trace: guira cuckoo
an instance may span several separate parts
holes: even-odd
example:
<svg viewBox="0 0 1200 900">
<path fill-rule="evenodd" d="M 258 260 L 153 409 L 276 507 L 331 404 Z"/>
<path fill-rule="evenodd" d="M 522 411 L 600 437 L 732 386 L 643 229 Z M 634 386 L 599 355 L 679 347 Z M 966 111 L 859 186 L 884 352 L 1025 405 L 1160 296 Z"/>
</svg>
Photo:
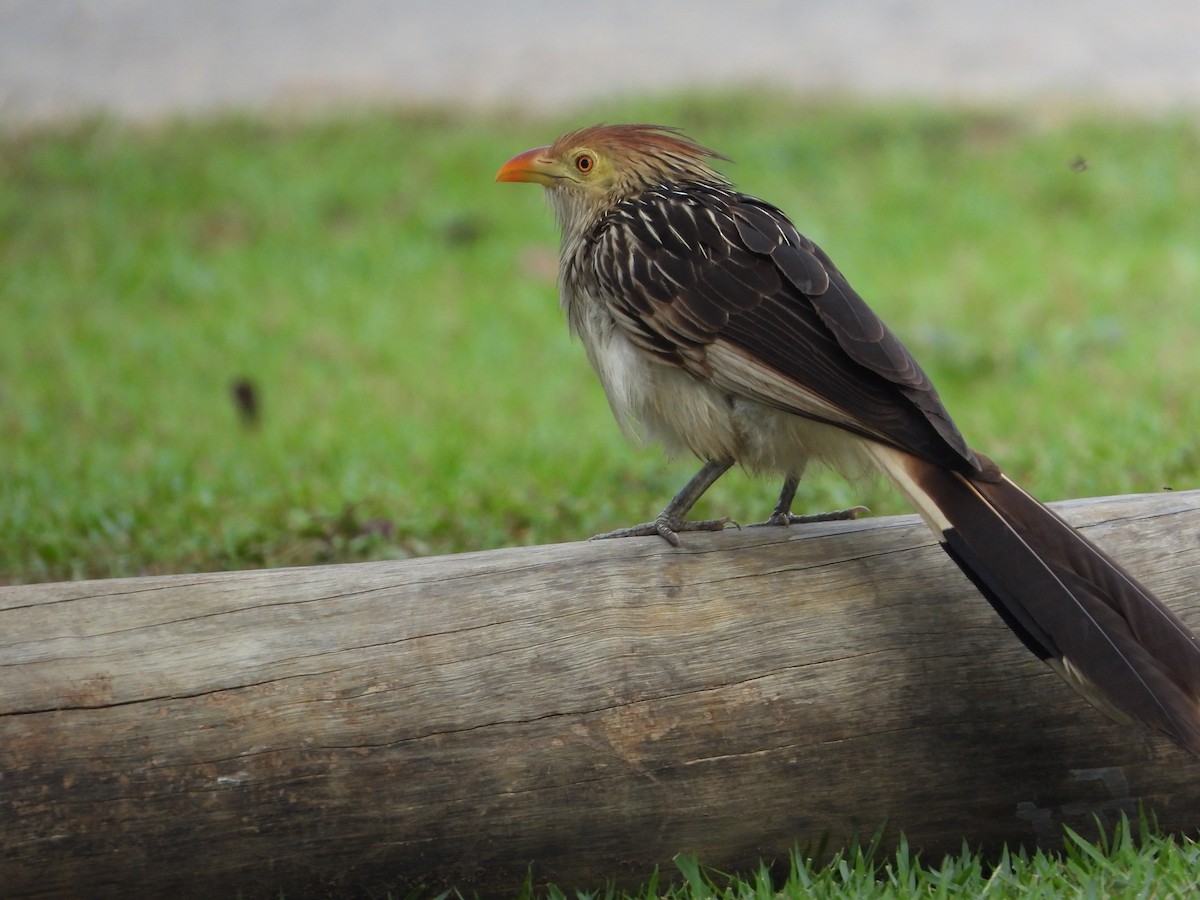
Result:
<svg viewBox="0 0 1200 900">
<path fill-rule="evenodd" d="M 870 469 L 881 471 L 920 513 L 944 548 L 1026 646 L 1094 704 L 1120 721 L 1140 720 L 1200 756 L 1200 642 L 1170 610 L 1111 558 L 1004 475 L 994 462 L 968 446 L 924 371 L 819 247 L 801 234 L 778 207 L 739 192 L 709 162 L 723 157 L 670 128 L 648 125 L 595 126 L 565 134 L 551 145 L 520 153 L 498 170 L 497 181 L 540 183 L 546 188 L 561 230 L 559 296 L 571 329 L 581 340 L 619 423 L 640 428 L 674 451 L 689 450 L 705 464 L 655 521 L 611 535 L 657 534 L 677 545 L 677 531 L 722 528 L 726 520 L 691 522 L 684 519 L 694 503 L 732 464 L 784 476 L 783 490 L 770 522 L 789 525 L 796 485 L 809 459 L 825 463 L 849 476 Z"/>
</svg>

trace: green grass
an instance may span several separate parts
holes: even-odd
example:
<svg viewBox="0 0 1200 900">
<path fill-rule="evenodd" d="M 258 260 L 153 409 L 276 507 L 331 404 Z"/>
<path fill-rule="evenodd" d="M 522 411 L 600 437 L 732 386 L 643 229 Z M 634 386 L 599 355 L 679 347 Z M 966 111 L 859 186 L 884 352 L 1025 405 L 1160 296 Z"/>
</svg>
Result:
<svg viewBox="0 0 1200 900">
<path fill-rule="evenodd" d="M 1129 898 L 1190 898 L 1200 892 L 1200 845 L 1191 839 L 1162 836 L 1141 819 L 1137 828 L 1123 815 L 1115 829 L 1093 843 L 1067 828 L 1062 852 L 1004 850 L 998 859 L 987 859 L 965 846 L 957 855 L 925 860 L 902 839 L 892 855 L 881 854 L 877 842 L 835 850 L 832 854 L 795 851 L 782 865 L 763 865 L 748 875 L 727 875 L 706 868 L 693 857 L 677 856 L 671 878 L 660 878 L 657 873 L 638 890 L 567 891 L 555 886 L 537 890 L 529 879 L 518 900 L 592 898 L 608 900 L 791 900 L 900 900 L 904 898 L 1004 898 L 1118 900 Z"/>
<path fill-rule="evenodd" d="M 586 120 L 658 120 L 677 124 L 738 160 L 726 169 L 741 186 L 779 204 L 826 249 L 930 371 L 965 433 L 1044 499 L 1195 486 L 1200 478 L 1200 166 L 1200 133 L 1193 122 L 875 108 L 835 109 L 746 95 L 638 102 L 555 122 L 411 112 L 359 113 L 309 122 L 227 118 L 137 128 L 101 121 L 0 137 L 0 583 L 377 558 L 574 539 L 648 517 L 677 489 L 695 464 L 626 444 L 555 304 L 555 227 L 538 188 L 492 183 L 492 174 L 507 157 Z M 777 486 L 735 473 L 718 485 L 699 512 L 755 521 L 769 510 Z M 852 487 L 827 474 L 805 483 L 796 507 L 817 509 L 866 502 L 877 514 L 903 511 L 902 503 L 880 486 Z M 238 378 L 252 379 L 262 400 L 259 427 L 242 426 L 229 393 Z"/>
<path fill-rule="evenodd" d="M 679 888 L 659 894 L 685 900 L 800 900 L 807 898 L 860 898 L 864 900 L 889 900 L 893 898 L 1063 898 L 1190 897 L 1200 888 L 1200 849 L 1194 842 L 1151 835 L 1140 839 L 1132 836 L 1127 818 L 1112 837 L 1093 844 L 1067 829 L 1064 853 L 1002 853 L 1000 859 L 990 862 L 965 847 L 958 855 L 925 862 L 903 842 L 890 858 L 882 858 L 872 847 L 841 850 L 819 865 L 799 852 L 792 855 L 782 881 L 765 865 L 749 877 L 730 877 L 708 872 L 692 858 L 679 858 L 675 862 L 683 878 Z"/>
</svg>

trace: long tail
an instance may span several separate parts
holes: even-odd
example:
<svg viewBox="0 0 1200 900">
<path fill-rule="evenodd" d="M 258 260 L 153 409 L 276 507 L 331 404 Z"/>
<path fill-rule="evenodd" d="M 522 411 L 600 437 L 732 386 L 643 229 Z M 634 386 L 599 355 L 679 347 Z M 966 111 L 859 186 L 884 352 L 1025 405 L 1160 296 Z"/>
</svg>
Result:
<svg viewBox="0 0 1200 900">
<path fill-rule="evenodd" d="M 983 456 L 984 474 L 969 477 L 888 447 L 873 446 L 871 452 L 879 466 L 925 518 L 945 549 L 1027 647 L 1095 705 L 1120 721 L 1137 720 L 1164 733 L 1200 757 L 1200 642 L 1180 619 L 1111 558 L 1005 476 Z"/>
</svg>

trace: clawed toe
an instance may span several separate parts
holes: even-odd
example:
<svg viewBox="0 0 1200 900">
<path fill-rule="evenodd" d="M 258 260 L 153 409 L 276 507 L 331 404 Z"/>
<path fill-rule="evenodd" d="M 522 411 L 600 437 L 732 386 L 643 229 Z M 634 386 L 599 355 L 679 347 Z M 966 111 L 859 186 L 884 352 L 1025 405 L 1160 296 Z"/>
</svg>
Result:
<svg viewBox="0 0 1200 900">
<path fill-rule="evenodd" d="M 656 520 L 641 524 L 596 535 L 590 540 L 643 536 L 660 536 L 673 546 L 679 546 L 678 533 L 703 531 L 714 532 L 723 530 L 729 524 L 738 525 L 729 517 L 707 520 L 687 520 L 666 516 L 659 516 Z"/>
<path fill-rule="evenodd" d="M 853 520 L 869 513 L 869 509 L 862 505 L 849 508 L 822 513 L 805 515 L 797 515 L 789 512 L 777 510 L 765 521 L 761 523 L 756 523 L 755 527 L 776 526 L 786 527 L 791 525 L 833 521 Z"/>
</svg>

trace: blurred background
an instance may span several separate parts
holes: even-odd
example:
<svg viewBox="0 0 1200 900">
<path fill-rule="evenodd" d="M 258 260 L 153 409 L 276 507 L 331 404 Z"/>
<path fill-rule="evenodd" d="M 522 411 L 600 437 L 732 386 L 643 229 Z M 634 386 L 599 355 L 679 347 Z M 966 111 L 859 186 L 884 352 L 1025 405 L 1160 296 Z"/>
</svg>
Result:
<svg viewBox="0 0 1200 900">
<path fill-rule="evenodd" d="M 744 188 L 782 206 L 834 259 L 930 371 L 965 433 L 1044 499 L 1197 486 L 1200 472 L 1195 423 L 1200 415 L 1200 6 L 1193 0 L 1082 3 L 1057 0 L 750 2 L 647 0 L 593 4 L 259 0 L 0 0 L 0 583 L 397 557 L 580 538 L 655 514 L 695 466 L 625 442 L 555 305 L 556 230 L 537 188 L 491 183 L 496 168 L 511 155 L 593 121 L 655 121 L 678 126 L 736 160 L 727 171 Z M 731 472 L 697 513 L 754 522 L 769 513 L 778 486 Z M 797 510 L 868 504 L 879 514 L 904 510 L 888 491 L 817 475 L 802 487 Z"/>
<path fill-rule="evenodd" d="M 462 0 L 341 0 L 1 0 L 0 5 L 0 107 L 9 118 L 57 117 L 97 110 L 138 118 L 229 108 L 304 106 L 362 100 L 564 109 L 619 95 L 761 83 L 800 91 L 877 98 L 916 97 L 977 103 L 1041 100 L 1157 109 L 1200 102 L 1200 7 L 1192 0 L 1146 0 L 1135 7 L 1119 0 L 976 0 L 863 0 L 729 3 L 716 0 L 618 0 L 601 4 L 515 0 L 486 4 Z"/>
</svg>

